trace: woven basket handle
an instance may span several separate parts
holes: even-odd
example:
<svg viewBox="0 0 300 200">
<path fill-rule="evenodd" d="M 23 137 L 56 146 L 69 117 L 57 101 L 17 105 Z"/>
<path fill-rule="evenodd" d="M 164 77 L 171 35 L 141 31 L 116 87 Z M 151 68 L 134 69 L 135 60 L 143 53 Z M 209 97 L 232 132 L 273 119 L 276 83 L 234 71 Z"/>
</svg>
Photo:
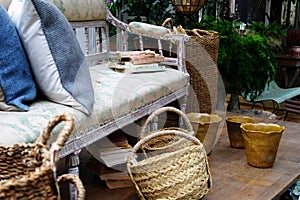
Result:
<svg viewBox="0 0 300 200">
<path fill-rule="evenodd" d="M 163 107 L 155 111 L 148 117 L 143 126 L 140 132 L 140 138 L 144 138 L 146 133 L 147 126 L 152 122 L 155 117 L 164 112 L 173 112 L 177 114 L 182 117 L 184 123 L 188 131 L 191 132 L 193 131 L 193 128 L 187 116 L 180 110 L 174 107 Z"/>
<path fill-rule="evenodd" d="M 136 153 L 140 148 L 140 147 L 146 143 L 150 140 L 156 137 L 158 137 L 166 135 L 176 135 L 187 139 L 193 142 L 197 145 L 202 145 L 202 143 L 194 136 L 183 132 L 179 130 L 161 130 L 156 132 L 155 132 L 152 134 L 148 135 L 137 142 L 134 146 L 130 154 L 128 155 L 127 160 L 127 164 L 130 164 L 130 162 Z"/>
<path fill-rule="evenodd" d="M 53 119 L 49 120 L 48 125 L 42 132 L 38 138 L 37 137 L 36 143 L 41 143 L 45 145 L 46 145 L 51 135 L 52 130 L 54 129 L 56 125 L 63 121 L 65 121 L 64 127 L 62 129 L 58 135 L 58 136 L 57 140 L 53 143 L 51 149 L 54 148 L 56 148 L 56 150 L 60 150 L 64 145 L 68 138 L 72 132 L 74 125 L 74 119 L 72 114 L 66 113 L 64 113 L 60 115 L 56 115 Z"/>
<path fill-rule="evenodd" d="M 196 36 L 201 38 L 205 36 L 213 37 L 214 33 L 212 32 L 207 31 L 205 30 L 197 29 L 193 29 L 192 31 Z"/>
<path fill-rule="evenodd" d="M 163 27 L 166 27 L 167 25 L 168 23 L 170 27 L 169 27 L 172 33 L 173 31 L 173 20 L 170 18 L 169 18 L 165 19 L 165 20 L 162 24 Z"/>
<path fill-rule="evenodd" d="M 80 179 L 77 175 L 71 174 L 66 174 L 59 176 L 57 179 L 57 183 L 66 182 L 71 182 L 75 187 L 77 191 L 77 200 L 84 200 L 85 198 L 85 189 Z"/>
</svg>

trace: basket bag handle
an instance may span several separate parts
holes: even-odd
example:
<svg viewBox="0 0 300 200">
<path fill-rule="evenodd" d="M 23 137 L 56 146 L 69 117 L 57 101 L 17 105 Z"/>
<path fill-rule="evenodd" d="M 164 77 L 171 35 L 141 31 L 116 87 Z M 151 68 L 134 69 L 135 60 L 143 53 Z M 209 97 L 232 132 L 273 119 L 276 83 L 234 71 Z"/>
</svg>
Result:
<svg viewBox="0 0 300 200">
<path fill-rule="evenodd" d="M 170 107 L 170 106 L 168 107 L 163 107 L 153 112 L 147 119 L 141 129 L 139 137 L 142 138 L 144 138 L 146 134 L 146 130 L 148 125 L 152 122 L 155 117 L 164 112 L 173 112 L 177 114 L 182 117 L 184 124 L 186 127 L 189 133 L 193 133 L 190 135 L 194 135 L 193 132 L 193 128 L 187 116 L 180 110 L 174 107 Z"/>
<path fill-rule="evenodd" d="M 80 179 L 77 175 L 73 174 L 64 174 L 62 175 L 57 178 L 57 182 L 59 183 L 64 182 L 70 182 L 74 185 L 77 190 L 77 200 L 84 200 L 85 198 L 85 189 Z"/>
<path fill-rule="evenodd" d="M 183 132 L 179 130 L 162 130 L 155 132 L 152 134 L 148 135 L 137 142 L 134 146 L 130 154 L 129 155 L 127 160 L 130 161 L 133 157 L 135 153 L 139 150 L 141 146 L 148 142 L 150 140 L 156 137 L 159 137 L 167 134 L 168 135 L 174 135 L 182 137 L 189 140 L 193 142 L 197 145 L 203 145 L 200 141 L 199 139 L 198 139 L 194 136 Z"/>
<path fill-rule="evenodd" d="M 60 123 L 64 121 L 65 123 L 63 127 L 59 133 L 57 138 L 55 142 L 52 143 L 50 150 L 50 162 L 51 166 L 54 176 L 56 179 L 56 184 L 57 190 L 59 193 L 59 189 L 58 184 L 61 182 L 69 182 L 73 183 L 78 193 L 77 196 L 78 200 L 84 200 L 85 198 L 85 190 L 83 185 L 80 179 L 77 175 L 71 174 L 65 174 L 58 177 L 56 175 L 56 168 L 55 163 L 58 159 L 57 158 L 59 150 L 63 148 L 65 143 L 68 139 L 70 135 L 71 134 L 75 124 L 73 115 L 69 113 L 62 113 L 64 114 L 57 115 L 52 119 L 48 121 L 48 124 L 46 128 L 42 130 L 42 131 L 39 137 L 37 138 L 36 143 L 41 143 L 45 146 L 51 135 L 51 133 L 56 126 Z"/>
<path fill-rule="evenodd" d="M 168 19 L 165 19 L 161 26 L 164 27 L 168 26 L 166 25 L 169 24 L 170 31 L 173 32 L 174 27 L 173 26 L 173 20 L 170 18 L 166 18 Z"/>
<path fill-rule="evenodd" d="M 189 35 L 191 35 L 191 33 L 195 36 L 199 37 L 197 38 L 203 38 L 205 37 L 208 38 L 206 37 L 210 38 L 214 38 L 214 37 L 216 33 L 216 32 L 209 31 L 198 29 L 191 29 L 193 30 L 189 31 Z"/>
<path fill-rule="evenodd" d="M 43 129 L 39 137 L 37 138 L 36 143 L 41 143 L 45 145 L 46 145 L 51 135 L 52 130 L 54 129 L 56 125 L 57 125 L 61 122 L 64 121 L 65 123 L 56 140 L 52 145 L 50 151 L 52 152 L 56 152 L 56 153 L 61 149 L 62 149 L 65 143 L 71 134 L 74 127 L 74 119 L 72 114 L 68 113 L 62 113 L 64 114 L 56 115 L 53 119 L 49 120 L 48 125 L 45 129 Z"/>
<path fill-rule="evenodd" d="M 42 130 L 42 131 L 39 137 L 37 138 L 36 143 L 41 143 L 45 146 L 51 135 L 52 130 L 61 122 L 64 121 L 65 123 L 63 127 L 59 133 L 57 138 L 56 141 L 52 143 L 50 150 L 50 160 L 55 177 L 56 177 L 56 168 L 55 163 L 58 159 L 58 153 L 63 147 L 65 143 L 68 139 L 74 127 L 74 118 L 72 114 L 68 113 L 62 113 L 64 114 L 57 115 L 52 119 L 48 121 L 48 124 L 46 128 Z"/>
</svg>

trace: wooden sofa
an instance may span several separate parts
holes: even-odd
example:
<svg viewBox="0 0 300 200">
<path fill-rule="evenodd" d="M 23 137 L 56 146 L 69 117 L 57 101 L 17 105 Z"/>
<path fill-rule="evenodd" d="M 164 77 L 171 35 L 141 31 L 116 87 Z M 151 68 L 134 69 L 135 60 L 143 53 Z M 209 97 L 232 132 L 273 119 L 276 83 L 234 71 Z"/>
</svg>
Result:
<svg viewBox="0 0 300 200">
<path fill-rule="evenodd" d="M 79 158 L 79 154 L 82 149 L 113 132 L 142 118 L 159 108 L 178 100 L 181 110 L 184 111 L 186 106 L 186 101 L 189 85 L 189 75 L 186 70 L 185 65 L 185 44 L 190 38 L 185 35 L 179 35 L 173 34 L 166 28 L 150 26 L 145 28 L 157 28 L 158 34 L 151 32 L 144 32 L 140 30 L 130 31 L 129 25 L 117 20 L 109 11 L 105 5 L 106 0 L 88 0 L 84 1 L 62 0 L 51 0 L 64 14 L 74 29 L 74 31 L 90 65 L 90 72 L 94 91 L 95 99 L 93 110 L 91 115 L 87 115 L 82 112 L 67 106 L 43 99 L 36 99 L 33 103 L 29 105 L 29 111 L 25 112 L 8 112 L 0 111 L 0 128 L 3 135 L 0 138 L 0 144 L 4 145 L 20 143 L 29 143 L 34 142 L 42 129 L 46 126 L 48 121 L 56 115 L 66 112 L 74 114 L 75 122 L 75 127 L 72 134 L 59 154 L 60 159 L 67 158 L 69 169 L 78 173 Z M 115 51 L 110 50 L 112 36 L 109 36 L 109 24 L 118 27 L 117 44 L 117 51 L 128 51 L 131 45 L 128 42 L 129 34 L 139 39 L 139 49 L 143 51 L 143 37 L 150 37 L 157 40 L 158 47 L 157 48 L 159 53 L 163 53 L 164 43 L 171 45 L 176 56 L 168 57 L 165 54 L 165 60 L 164 64 L 168 66 L 165 71 L 161 72 L 132 74 L 127 74 L 116 72 L 111 69 L 107 66 L 109 59 L 114 57 Z M 10 0 L 0 0 L 1 4 L 8 8 Z M 57 135 L 58 130 L 53 130 L 53 138 Z M 97 13 L 96 17 L 88 13 Z"/>
</svg>

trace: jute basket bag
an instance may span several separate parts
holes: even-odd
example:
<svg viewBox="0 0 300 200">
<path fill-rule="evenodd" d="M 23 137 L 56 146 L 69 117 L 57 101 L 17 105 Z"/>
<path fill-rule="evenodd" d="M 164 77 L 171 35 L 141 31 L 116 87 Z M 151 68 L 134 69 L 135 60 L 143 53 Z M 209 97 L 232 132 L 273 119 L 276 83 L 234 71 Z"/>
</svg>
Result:
<svg viewBox="0 0 300 200">
<path fill-rule="evenodd" d="M 57 160 L 57 155 L 59 151 L 63 146 L 71 133 L 74 126 L 74 120 L 72 114 L 61 114 L 63 115 L 58 115 L 48 122 L 48 125 L 40 134 L 35 143 L 0 146 L 0 199 L 24 199 L 37 200 L 46 199 L 44 200 L 60 199 L 59 188 L 58 184 L 62 182 L 70 182 L 74 184 L 77 190 L 79 200 L 83 200 L 85 197 L 85 190 L 81 181 L 76 175 L 66 174 L 56 177 L 56 168 L 55 163 Z M 62 121 L 65 122 L 56 140 L 52 145 L 50 149 L 47 145 L 47 142 L 51 135 L 52 130 Z"/>
<path fill-rule="evenodd" d="M 202 144 L 196 137 L 178 130 L 160 130 L 141 139 L 133 148 L 133 150 L 129 155 L 127 159 L 127 166 L 128 172 L 134 184 L 140 198 L 144 200 L 145 199 L 151 200 L 158 199 L 183 199 L 190 200 L 194 199 L 197 200 L 202 198 L 210 191 L 212 184 L 211 176 L 206 153 Z M 189 140 L 193 143 L 184 147 L 179 147 L 175 150 L 150 157 L 144 156 L 144 154 L 137 154 L 142 146 L 148 143 L 152 143 L 152 140 L 157 141 L 162 137 L 167 137 L 165 136 L 180 137 L 185 140 Z"/>
<path fill-rule="evenodd" d="M 147 153 L 146 155 L 148 156 L 162 153 L 163 152 L 170 152 L 179 148 L 187 146 L 192 144 L 193 143 L 189 140 L 184 139 L 180 136 L 174 135 L 166 135 L 164 136 L 159 138 L 153 139 L 142 145 L 142 150 Z M 158 130 L 155 130 L 151 132 L 146 132 L 147 128 L 150 124 L 156 118 L 161 114 L 165 112 L 170 112 L 174 113 L 180 116 L 182 120 L 186 128 L 186 129 L 181 128 L 177 127 L 173 127 L 163 128 L 159 130 L 175 130 L 188 134 L 192 135 L 196 135 L 191 124 L 188 118 L 183 112 L 178 109 L 174 107 L 171 107 L 167 106 L 169 107 L 164 107 L 157 110 L 152 113 L 146 120 L 144 124 L 141 129 L 139 137 L 140 139 L 146 137 L 146 136 L 158 131 Z"/>
</svg>

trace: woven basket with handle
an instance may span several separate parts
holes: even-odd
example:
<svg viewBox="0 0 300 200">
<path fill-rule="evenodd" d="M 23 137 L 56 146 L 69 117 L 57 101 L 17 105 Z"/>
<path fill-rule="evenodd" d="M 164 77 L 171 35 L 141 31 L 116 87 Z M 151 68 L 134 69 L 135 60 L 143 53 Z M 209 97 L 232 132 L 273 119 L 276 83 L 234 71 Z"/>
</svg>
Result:
<svg viewBox="0 0 300 200">
<path fill-rule="evenodd" d="M 74 120 L 72 115 L 67 113 L 58 115 L 48 122 L 48 125 L 40 134 L 35 143 L 0 146 L 0 199 L 23 199 L 38 200 L 45 199 L 49 200 L 56 199 L 60 199 L 59 189 L 58 184 L 62 182 L 70 182 L 74 184 L 78 194 L 78 199 L 81 200 L 85 198 L 85 190 L 81 181 L 78 176 L 71 174 L 66 174 L 56 177 L 56 168 L 55 163 L 57 160 L 58 151 L 62 148 L 70 135 L 74 126 Z M 60 132 L 56 141 L 52 144 L 50 149 L 47 145 L 47 142 L 51 135 L 52 130 L 62 121 L 66 122 Z"/>
<path fill-rule="evenodd" d="M 196 137 L 178 130 L 160 130 L 143 138 L 133 147 L 133 151 L 129 155 L 127 159 L 127 166 L 128 172 L 134 184 L 140 198 L 149 200 L 160 199 L 183 199 L 190 200 L 194 199 L 197 200 L 202 198 L 210 191 L 212 184 L 211 176 L 208 164 L 208 162 L 205 150 L 201 142 Z M 148 157 L 138 153 L 142 146 L 148 143 L 152 143 L 152 140 L 157 141 L 163 137 L 175 137 L 175 136 L 191 142 L 191 144 L 184 147 L 179 147 L 175 150 L 167 152 L 164 152 L 159 155 Z"/>
<path fill-rule="evenodd" d="M 187 106 L 186 111 L 190 112 L 211 113 L 215 111 L 217 106 L 218 90 L 218 74 L 219 74 L 217 66 L 218 60 L 219 38 L 219 33 L 215 31 L 210 31 L 198 29 L 186 30 L 180 26 L 174 27 L 172 18 L 167 18 L 162 24 L 163 28 L 167 26 L 170 28 L 170 32 L 176 34 L 184 34 L 189 35 L 191 39 L 186 43 L 186 59 L 185 57 L 186 64 L 186 68 L 190 76 L 190 80 L 191 88 L 189 92 Z"/>
<path fill-rule="evenodd" d="M 218 57 L 219 39 L 219 33 L 215 31 L 211 31 L 198 29 L 193 29 L 191 30 L 186 30 L 186 34 L 190 36 L 195 39 L 198 43 L 202 45 L 205 50 L 206 50 L 216 64 L 218 61 Z"/>
<path fill-rule="evenodd" d="M 164 135 L 166 136 L 154 139 L 153 139 L 142 145 L 142 147 L 141 147 L 143 151 L 149 153 L 146 155 L 152 155 L 159 154 L 163 152 L 169 152 L 177 149 L 181 147 L 184 147 L 191 144 L 191 141 L 184 139 L 182 139 L 182 137 L 175 135 Z M 174 130 L 182 132 L 187 134 L 194 135 L 195 135 L 195 133 L 191 124 L 188 118 L 183 112 L 178 109 L 174 107 L 167 106 L 159 109 L 153 112 L 146 120 L 144 124 L 141 129 L 139 137 L 143 138 L 155 132 L 157 132 L 157 130 L 152 131 L 146 133 L 147 128 L 153 120 L 161 114 L 165 112 L 170 112 L 180 116 L 186 127 L 186 129 L 177 127 L 173 127 L 163 128 L 159 130 Z"/>
</svg>

